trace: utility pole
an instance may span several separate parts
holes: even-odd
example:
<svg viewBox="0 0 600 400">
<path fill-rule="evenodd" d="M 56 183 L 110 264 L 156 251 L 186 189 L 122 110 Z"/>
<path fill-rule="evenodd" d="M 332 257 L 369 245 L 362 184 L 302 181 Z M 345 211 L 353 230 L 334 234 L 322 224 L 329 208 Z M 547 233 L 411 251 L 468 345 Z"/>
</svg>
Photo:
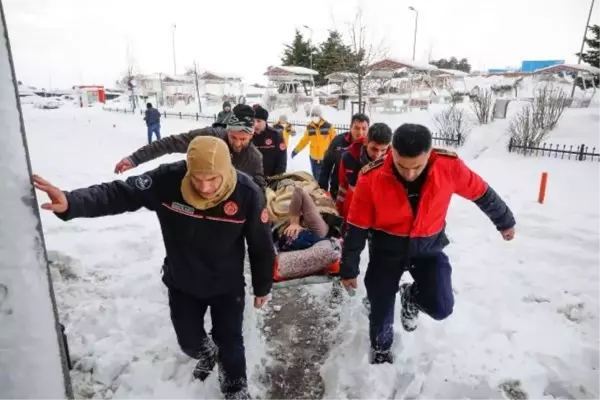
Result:
<svg viewBox="0 0 600 400">
<path fill-rule="evenodd" d="M 415 12 L 415 28 L 414 32 L 413 51 L 412 60 L 415 61 L 416 47 L 417 36 L 418 22 L 418 12 L 414 7 L 410 6 L 409 9 L 410 10 Z"/>
<path fill-rule="evenodd" d="M 310 44 L 309 48 L 310 68 L 312 71 L 313 67 L 313 54 L 312 47 L 313 29 L 306 25 L 302 26 L 310 31 L 310 36 L 309 40 Z M 315 86 L 314 81 L 314 77 L 311 73 L 311 85 L 312 83 L 311 94 L 314 102 L 314 95 L 315 91 L 314 88 Z"/>
<path fill-rule="evenodd" d="M 583 52 L 588 29 L 592 13 L 595 0 L 591 0 L 591 2 L 588 16 L 582 40 L 577 64 L 579 65 L 581 63 L 582 55 Z M 576 77 L 574 77 L 574 81 L 572 87 L 571 98 L 573 98 L 575 90 L 576 84 Z"/>
<path fill-rule="evenodd" d="M 198 71 L 197 68 L 197 63 L 194 59 L 194 74 L 196 90 L 198 106 L 199 108 L 199 113 L 202 113 L 202 109 L 200 96 L 199 87 Z"/>
<path fill-rule="evenodd" d="M 174 73 L 174 78 L 177 74 L 176 63 L 176 59 L 175 40 L 175 36 L 176 24 L 173 24 L 172 29 L 172 45 L 173 55 Z"/>
</svg>

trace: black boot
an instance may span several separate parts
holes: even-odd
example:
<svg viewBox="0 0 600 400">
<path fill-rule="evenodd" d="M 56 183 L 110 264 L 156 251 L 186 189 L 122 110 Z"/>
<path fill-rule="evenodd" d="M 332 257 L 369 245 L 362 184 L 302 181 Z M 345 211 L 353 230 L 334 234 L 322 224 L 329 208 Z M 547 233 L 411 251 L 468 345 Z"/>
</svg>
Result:
<svg viewBox="0 0 600 400">
<path fill-rule="evenodd" d="M 227 400 L 251 400 L 251 397 L 249 392 L 247 388 L 243 388 L 239 390 L 234 392 L 225 392 L 223 397 Z"/>
<path fill-rule="evenodd" d="M 403 283 L 400 287 L 399 293 L 401 301 L 402 306 L 401 315 L 401 319 L 402 325 L 405 331 L 410 332 L 414 331 L 417 327 L 418 321 L 418 315 L 419 311 L 412 299 L 412 284 L 407 283 Z"/>
<path fill-rule="evenodd" d="M 193 372 L 193 377 L 202 381 L 206 380 L 214 368 L 217 360 L 217 348 L 215 344 L 210 337 L 207 336 L 203 344 L 198 356 L 198 362 Z"/>
<path fill-rule="evenodd" d="M 371 349 L 370 356 L 370 364 L 382 364 L 386 363 L 393 364 L 394 360 L 393 355 L 390 350 L 386 351 L 377 351 L 373 349 Z"/>
</svg>

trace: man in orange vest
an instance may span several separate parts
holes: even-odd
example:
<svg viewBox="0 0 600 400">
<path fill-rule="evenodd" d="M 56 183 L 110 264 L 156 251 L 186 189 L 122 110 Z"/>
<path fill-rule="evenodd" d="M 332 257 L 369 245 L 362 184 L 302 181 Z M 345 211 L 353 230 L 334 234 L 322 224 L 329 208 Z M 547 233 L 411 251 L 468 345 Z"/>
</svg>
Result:
<svg viewBox="0 0 600 400">
<path fill-rule="evenodd" d="M 371 236 L 370 258 L 365 277 L 365 285 L 371 308 L 369 316 L 371 349 L 370 362 L 376 364 L 393 362 L 392 347 L 395 298 L 403 272 L 409 271 L 415 282 L 411 284 L 405 283 L 399 287 L 402 306 L 401 321 L 406 332 L 416 330 L 419 311 L 437 320 L 443 320 L 452 314 L 454 303 L 451 281 L 451 265 L 443 250 L 449 242 L 445 234 L 445 219 L 452 195 L 456 194 L 472 201 L 488 216 L 505 240 L 513 240 L 515 233 L 515 220 L 511 211 L 495 191 L 454 153 L 444 150 L 432 149 L 432 139 L 430 131 L 422 125 L 404 124 L 395 131 L 392 142 L 392 153 L 363 167 L 354 194 L 347 219 L 348 227 L 344 239 L 340 274 L 346 288 L 356 288 L 361 253 L 370 232 Z"/>
</svg>

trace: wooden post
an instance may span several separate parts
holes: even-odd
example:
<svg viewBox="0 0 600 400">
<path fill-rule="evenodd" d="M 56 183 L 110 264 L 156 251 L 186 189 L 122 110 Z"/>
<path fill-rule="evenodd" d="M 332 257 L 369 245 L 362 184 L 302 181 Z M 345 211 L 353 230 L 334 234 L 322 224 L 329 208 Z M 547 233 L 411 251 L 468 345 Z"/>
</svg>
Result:
<svg viewBox="0 0 600 400">
<path fill-rule="evenodd" d="M 543 205 L 545 197 L 546 192 L 547 182 L 548 173 L 547 172 L 543 172 L 541 178 L 539 191 L 538 200 L 539 203 Z"/>
</svg>

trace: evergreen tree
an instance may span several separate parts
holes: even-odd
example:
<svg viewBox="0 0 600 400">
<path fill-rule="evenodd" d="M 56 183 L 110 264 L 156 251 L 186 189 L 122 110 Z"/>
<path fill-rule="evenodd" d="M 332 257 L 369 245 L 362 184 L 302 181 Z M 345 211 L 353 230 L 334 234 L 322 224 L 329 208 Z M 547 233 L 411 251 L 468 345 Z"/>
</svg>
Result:
<svg viewBox="0 0 600 400">
<path fill-rule="evenodd" d="M 348 61 L 351 57 L 351 51 L 349 46 L 345 45 L 341 34 L 335 30 L 330 30 L 328 38 L 320 45 L 319 50 L 314 59 L 314 69 L 318 71 L 320 75 L 315 79 L 316 85 L 322 85 L 326 84 L 325 76 L 326 76 L 334 72 L 346 71 L 348 68 Z"/>
<path fill-rule="evenodd" d="M 471 66 L 466 58 L 463 58 L 459 61 L 456 57 L 452 57 L 448 60 L 443 58 L 439 60 L 435 61 L 431 61 L 430 64 L 434 65 L 442 69 L 453 69 L 458 70 L 469 73 L 471 70 Z"/>
<path fill-rule="evenodd" d="M 588 27 L 588 30 L 592 32 L 592 37 L 586 36 L 585 42 L 588 48 L 587 52 L 581 53 L 577 53 L 576 55 L 581 57 L 583 61 L 595 67 L 600 67 L 599 49 L 600 45 L 600 25 L 593 25 Z"/>
<path fill-rule="evenodd" d="M 316 50 L 309 40 L 305 40 L 301 32 L 297 28 L 293 42 L 290 44 L 286 44 L 281 60 L 283 65 L 287 65 L 300 66 L 310 68 L 311 64 L 311 52 L 313 57 L 313 65 L 316 54 Z"/>
</svg>

